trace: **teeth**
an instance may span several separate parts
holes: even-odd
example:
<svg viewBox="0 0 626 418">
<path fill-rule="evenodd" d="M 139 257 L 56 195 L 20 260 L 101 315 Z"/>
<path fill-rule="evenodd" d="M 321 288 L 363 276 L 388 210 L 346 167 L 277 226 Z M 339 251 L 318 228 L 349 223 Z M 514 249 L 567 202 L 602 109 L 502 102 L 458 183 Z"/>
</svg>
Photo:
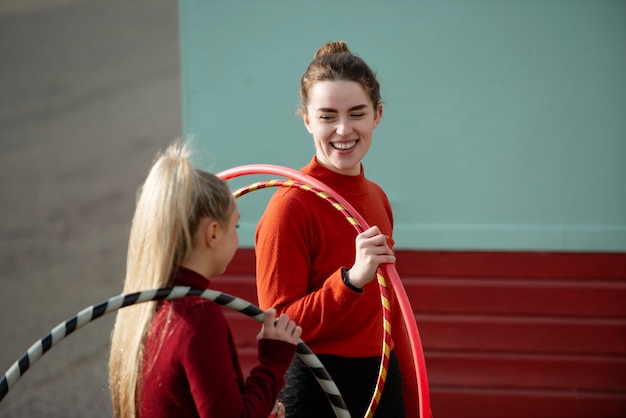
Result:
<svg viewBox="0 0 626 418">
<path fill-rule="evenodd" d="M 345 150 L 349 149 L 355 146 L 356 142 L 357 141 L 351 141 L 353 142 L 343 143 L 334 143 L 330 144 L 335 148 L 338 149 Z"/>
</svg>

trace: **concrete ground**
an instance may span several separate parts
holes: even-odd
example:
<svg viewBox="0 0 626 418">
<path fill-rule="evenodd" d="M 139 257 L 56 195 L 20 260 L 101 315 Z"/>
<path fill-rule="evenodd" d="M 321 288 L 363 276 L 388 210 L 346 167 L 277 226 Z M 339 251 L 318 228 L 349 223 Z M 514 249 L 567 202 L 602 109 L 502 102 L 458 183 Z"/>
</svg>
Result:
<svg viewBox="0 0 626 418">
<path fill-rule="evenodd" d="M 1 0 L 0 5 L 0 367 L 1 375 L 33 344 L 57 325 L 83 308 L 120 293 L 124 273 L 126 248 L 136 189 L 142 181 L 156 152 L 181 134 L 177 1 L 165 0 Z M 111 417 L 107 378 L 108 345 L 114 314 L 87 325 L 59 343 L 28 370 L 0 403 L 0 417 Z"/>
</svg>

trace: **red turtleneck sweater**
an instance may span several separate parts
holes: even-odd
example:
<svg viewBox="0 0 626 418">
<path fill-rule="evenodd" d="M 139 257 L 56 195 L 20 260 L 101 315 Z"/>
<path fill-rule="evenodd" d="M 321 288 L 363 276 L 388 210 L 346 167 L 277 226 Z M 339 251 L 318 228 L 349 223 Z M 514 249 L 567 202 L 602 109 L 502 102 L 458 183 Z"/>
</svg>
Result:
<svg viewBox="0 0 626 418">
<path fill-rule="evenodd" d="M 363 293 L 354 292 L 342 282 L 341 268 L 350 268 L 354 263 L 356 230 L 336 208 L 313 193 L 293 188 L 279 188 L 272 197 L 259 223 L 256 233 L 256 268 L 259 303 L 263 310 L 274 306 L 279 313 L 285 312 L 303 328 L 302 338 L 315 354 L 330 354 L 347 357 L 381 356 L 383 332 L 382 311 L 378 284 L 375 279 L 363 288 Z M 383 190 L 365 177 L 363 168 L 358 176 L 341 175 L 323 167 L 314 159 L 300 171 L 321 181 L 348 201 L 370 226 L 378 226 L 382 233 L 392 237 L 393 219 L 391 206 Z M 417 388 L 409 344 L 397 301 L 391 291 L 392 338 L 405 380 L 404 391 L 407 417 L 417 416 L 413 399 L 417 398 Z M 389 243 L 393 248 L 393 239 Z"/>
<path fill-rule="evenodd" d="M 383 327 L 380 297 L 375 279 L 365 286 L 362 294 L 349 289 L 342 281 L 341 267 L 349 268 L 354 264 L 356 230 L 338 210 L 312 193 L 292 188 L 281 188 L 274 194 L 258 226 L 256 237 L 257 269 L 257 285 L 260 306 L 264 309 L 274 306 L 278 311 L 286 313 L 303 328 L 302 338 L 316 354 L 331 354 L 350 357 L 380 356 Z M 372 226 L 376 224 L 385 235 L 392 236 L 392 211 L 386 195 L 380 187 L 366 179 L 362 171 L 359 176 L 346 176 L 335 173 L 320 165 L 314 160 L 301 171 L 318 179 L 344 197 L 363 217 Z"/>
<path fill-rule="evenodd" d="M 143 387 L 140 399 L 140 417 L 214 417 L 218 418 L 235 417 L 252 417 L 267 418 L 273 408 L 279 392 L 284 384 L 284 375 L 294 355 L 296 346 L 287 342 L 265 339 L 258 340 L 258 364 L 252 369 L 249 378 L 244 382 L 234 341 L 221 307 L 213 301 L 198 297 L 188 297 L 163 302 L 154 316 L 146 342 L 142 375 Z M 175 285 L 206 289 L 210 281 L 189 269 L 180 268 L 175 279 Z"/>
</svg>

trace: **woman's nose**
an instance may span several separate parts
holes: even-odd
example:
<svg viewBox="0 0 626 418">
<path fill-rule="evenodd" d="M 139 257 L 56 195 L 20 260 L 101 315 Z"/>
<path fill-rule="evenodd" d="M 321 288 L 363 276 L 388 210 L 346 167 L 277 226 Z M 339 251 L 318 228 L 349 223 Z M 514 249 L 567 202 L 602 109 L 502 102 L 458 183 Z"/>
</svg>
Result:
<svg viewBox="0 0 626 418">
<path fill-rule="evenodd" d="M 349 120 L 340 120 L 337 125 L 336 130 L 337 134 L 343 136 L 344 136 L 351 133 L 352 132 L 352 128 Z"/>
</svg>

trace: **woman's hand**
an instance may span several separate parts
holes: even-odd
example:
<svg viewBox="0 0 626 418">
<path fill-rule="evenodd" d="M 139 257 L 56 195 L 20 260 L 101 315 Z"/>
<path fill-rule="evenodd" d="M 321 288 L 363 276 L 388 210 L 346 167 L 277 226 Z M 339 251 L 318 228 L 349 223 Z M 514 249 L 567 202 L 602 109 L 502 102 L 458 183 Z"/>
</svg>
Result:
<svg viewBox="0 0 626 418">
<path fill-rule="evenodd" d="M 388 246 L 388 237 L 382 233 L 377 226 L 373 226 L 365 231 L 357 235 L 355 243 L 356 247 L 356 251 L 355 262 L 348 272 L 348 276 L 350 284 L 360 289 L 375 278 L 376 271 L 380 264 L 389 263 L 395 263 L 396 259 L 391 248 Z"/>
<path fill-rule="evenodd" d="M 285 314 L 281 314 L 277 320 L 276 317 L 276 309 L 271 308 L 265 312 L 263 323 L 261 330 L 256 339 L 264 338 L 285 341 L 297 345 L 302 331 L 301 327 L 299 326 Z"/>
<path fill-rule="evenodd" d="M 270 415 L 268 418 L 285 418 L 285 414 L 286 412 L 284 404 L 280 402 L 276 402 L 275 406 Z"/>
</svg>

